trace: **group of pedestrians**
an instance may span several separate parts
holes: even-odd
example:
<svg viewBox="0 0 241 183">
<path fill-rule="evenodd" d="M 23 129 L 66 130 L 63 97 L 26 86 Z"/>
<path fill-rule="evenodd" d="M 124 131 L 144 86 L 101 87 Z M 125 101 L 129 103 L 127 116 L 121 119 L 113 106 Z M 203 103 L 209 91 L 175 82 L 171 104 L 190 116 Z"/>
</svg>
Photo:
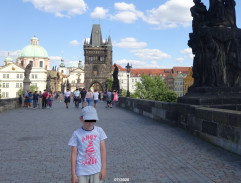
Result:
<svg viewBox="0 0 241 183">
<path fill-rule="evenodd" d="M 112 93 L 109 89 L 107 93 L 100 92 L 102 91 L 98 92 L 95 88 L 94 92 L 90 91 L 92 90 L 90 89 L 86 91 L 85 88 L 81 89 L 82 88 L 76 88 L 76 90 L 72 92 L 71 92 L 68 88 L 64 94 L 64 101 L 67 109 L 69 107 L 71 99 L 72 97 L 73 99 L 73 103 L 75 104 L 75 108 L 79 108 L 80 103 L 82 103 L 82 110 L 86 105 L 91 106 L 92 100 L 94 103 L 94 108 L 97 108 L 97 105 L 99 101 L 103 101 L 104 97 L 105 98 L 107 103 L 106 108 L 112 108 L 113 105 L 117 105 L 116 104 L 118 100 L 118 92 L 114 90 Z"/>
<path fill-rule="evenodd" d="M 115 106 L 118 101 L 118 94 L 116 90 L 112 90 L 114 91 L 112 93 L 111 90 L 108 90 L 107 94 L 106 92 L 106 100 L 107 104 L 106 102 L 106 108 L 112 108 L 112 106 Z"/>
<path fill-rule="evenodd" d="M 35 91 L 33 94 L 30 90 L 28 90 L 23 94 L 24 100 L 24 107 L 29 108 L 37 109 L 38 108 L 46 109 L 47 107 L 51 109 L 53 105 L 53 102 L 54 96 L 52 92 L 53 91 L 48 91 L 44 90 L 43 94 L 40 90 L 39 92 Z M 21 95 L 20 98 L 21 100 Z"/>
</svg>

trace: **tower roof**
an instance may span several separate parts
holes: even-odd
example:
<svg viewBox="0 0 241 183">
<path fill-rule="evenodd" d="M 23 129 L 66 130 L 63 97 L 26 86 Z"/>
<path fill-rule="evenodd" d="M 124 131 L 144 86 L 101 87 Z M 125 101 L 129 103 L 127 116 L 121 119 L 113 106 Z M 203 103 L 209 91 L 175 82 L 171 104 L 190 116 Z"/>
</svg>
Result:
<svg viewBox="0 0 241 183">
<path fill-rule="evenodd" d="M 112 45 L 111 38 L 109 34 L 108 41 L 108 45 Z"/>
<path fill-rule="evenodd" d="M 100 24 L 93 24 L 91 33 L 90 44 L 91 45 L 95 47 L 97 46 L 101 46 L 103 42 L 102 40 L 102 36 Z"/>
</svg>

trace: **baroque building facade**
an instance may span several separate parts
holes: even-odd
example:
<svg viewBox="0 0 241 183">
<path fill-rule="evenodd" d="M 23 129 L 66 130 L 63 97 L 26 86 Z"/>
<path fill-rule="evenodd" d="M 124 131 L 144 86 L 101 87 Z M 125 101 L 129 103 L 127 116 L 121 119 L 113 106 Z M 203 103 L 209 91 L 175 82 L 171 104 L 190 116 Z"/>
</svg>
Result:
<svg viewBox="0 0 241 183">
<path fill-rule="evenodd" d="M 5 58 L 4 62 L 4 66 L 0 66 L 0 94 L 1 98 L 13 98 L 18 97 L 17 94 L 18 91 L 23 88 L 23 84 L 25 67 L 30 63 L 31 65 L 32 63 L 32 69 L 30 75 L 31 85 L 37 86 L 39 91 L 43 91 L 46 87 L 47 73 L 47 69 L 49 69 L 50 64 L 50 60 L 47 52 L 43 47 L 39 45 L 38 39 L 35 35 L 31 40 L 31 43 L 22 49 L 16 61 L 17 62 L 13 62 L 12 58 L 9 57 Z"/>
</svg>

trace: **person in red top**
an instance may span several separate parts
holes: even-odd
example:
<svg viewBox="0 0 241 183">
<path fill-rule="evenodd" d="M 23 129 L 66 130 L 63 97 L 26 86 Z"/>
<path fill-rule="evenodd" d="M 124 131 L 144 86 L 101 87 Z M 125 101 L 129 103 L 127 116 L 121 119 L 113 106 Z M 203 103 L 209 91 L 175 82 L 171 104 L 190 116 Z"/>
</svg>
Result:
<svg viewBox="0 0 241 183">
<path fill-rule="evenodd" d="M 53 95 L 51 90 L 48 94 L 48 100 L 49 108 L 51 109 L 52 108 L 53 100 Z"/>
<path fill-rule="evenodd" d="M 48 93 L 45 89 L 42 96 L 43 97 L 42 100 L 42 109 L 45 109 L 47 104 L 48 94 Z"/>
</svg>

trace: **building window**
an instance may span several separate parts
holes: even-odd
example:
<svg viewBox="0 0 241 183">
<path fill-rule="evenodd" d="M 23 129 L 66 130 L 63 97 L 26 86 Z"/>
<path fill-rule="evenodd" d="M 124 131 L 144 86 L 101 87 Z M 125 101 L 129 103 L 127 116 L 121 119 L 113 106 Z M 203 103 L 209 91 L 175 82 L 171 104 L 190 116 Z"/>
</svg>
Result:
<svg viewBox="0 0 241 183">
<path fill-rule="evenodd" d="M 39 63 L 39 67 L 43 67 L 43 61 L 40 61 Z"/>
<path fill-rule="evenodd" d="M 36 73 L 35 75 L 35 79 L 37 79 L 38 78 Z"/>
<path fill-rule="evenodd" d="M 3 83 L 3 88 L 9 88 L 9 83 Z"/>
<path fill-rule="evenodd" d="M 20 76 L 21 75 L 17 74 L 17 78 L 20 78 Z"/>
<path fill-rule="evenodd" d="M 104 59 L 103 57 L 100 57 L 100 60 L 101 62 L 105 60 Z"/>
<path fill-rule="evenodd" d="M 20 74 L 20 78 L 23 78 L 23 74 Z"/>
<path fill-rule="evenodd" d="M 22 83 L 16 83 L 16 88 L 22 88 Z"/>
<path fill-rule="evenodd" d="M 21 65 L 23 68 L 24 63 L 23 59 L 22 61 L 21 59 Z"/>
<path fill-rule="evenodd" d="M 34 74 L 31 74 L 31 78 L 34 79 Z"/>
<path fill-rule="evenodd" d="M 3 78 L 9 78 L 9 74 L 3 74 Z"/>
</svg>

